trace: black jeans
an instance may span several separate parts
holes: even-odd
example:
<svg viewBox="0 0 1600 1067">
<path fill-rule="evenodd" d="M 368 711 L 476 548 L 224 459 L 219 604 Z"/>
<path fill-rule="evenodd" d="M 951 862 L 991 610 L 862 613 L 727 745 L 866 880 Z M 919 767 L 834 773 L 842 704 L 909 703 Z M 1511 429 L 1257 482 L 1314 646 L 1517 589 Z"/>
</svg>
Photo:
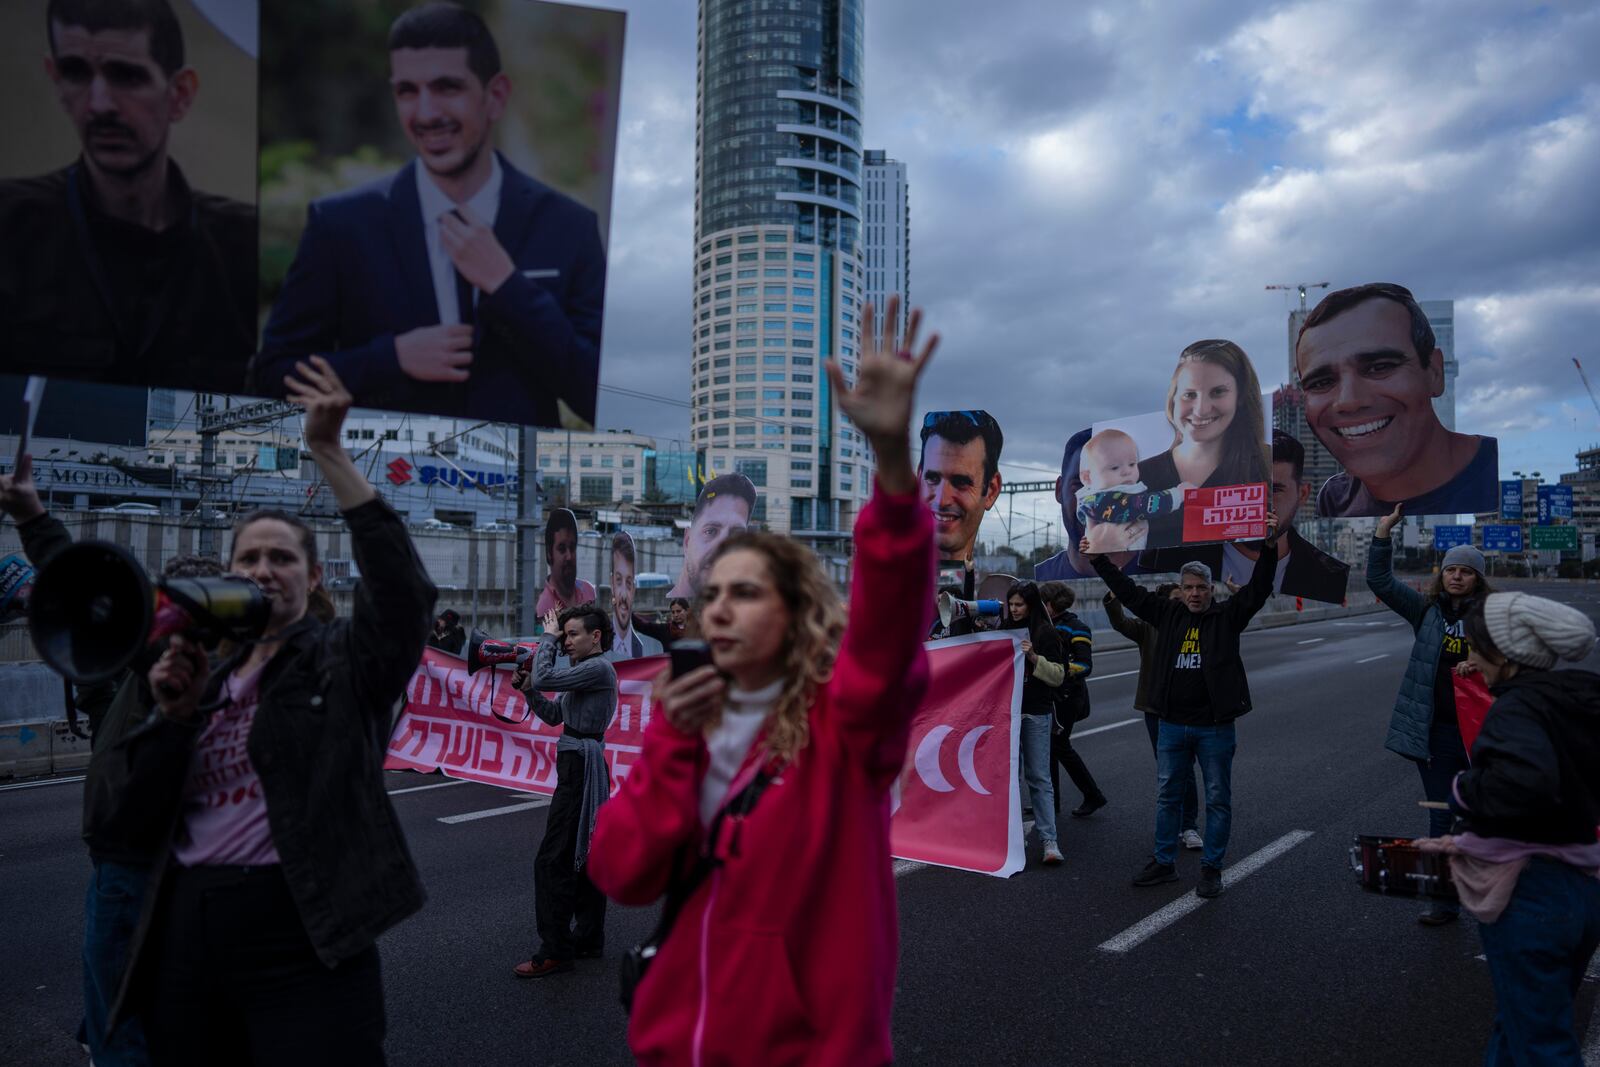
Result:
<svg viewBox="0 0 1600 1067">
<path fill-rule="evenodd" d="M 1198 786 L 1193 773 L 1193 761 L 1191 760 L 1188 770 L 1188 781 L 1181 794 L 1180 817 L 1180 832 L 1192 830 L 1198 831 L 1197 825 L 1199 804 L 1198 793 Z M 1158 754 L 1159 716 L 1146 712 L 1144 716 L 1153 754 Z"/>
<path fill-rule="evenodd" d="M 279 866 L 171 868 L 150 947 L 158 953 L 145 1027 L 152 1062 L 156 1067 L 224 1064 L 307 1067 L 384 1064 L 385 1016 L 379 958 L 375 945 L 330 970 L 317 958 Z"/>
<path fill-rule="evenodd" d="M 598 953 L 603 949 L 606 898 L 575 865 L 583 789 L 584 761 L 581 752 L 557 752 L 557 784 L 548 813 L 546 830 L 535 861 L 535 905 L 537 930 L 541 943 L 537 956 L 561 960 L 573 959 L 578 951 Z"/>
<path fill-rule="evenodd" d="M 1101 799 L 1101 791 L 1083 760 L 1071 745 L 1071 728 L 1057 730 L 1052 736 L 1050 773 L 1057 814 L 1061 806 L 1061 792 L 1059 784 L 1059 767 L 1065 767 L 1071 780 L 1087 801 Z"/>
</svg>

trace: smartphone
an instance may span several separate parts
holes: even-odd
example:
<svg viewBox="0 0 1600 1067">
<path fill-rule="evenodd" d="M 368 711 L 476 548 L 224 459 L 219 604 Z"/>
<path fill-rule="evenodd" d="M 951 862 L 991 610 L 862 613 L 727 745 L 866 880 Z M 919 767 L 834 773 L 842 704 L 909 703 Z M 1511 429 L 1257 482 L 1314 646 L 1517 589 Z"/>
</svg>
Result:
<svg viewBox="0 0 1600 1067">
<path fill-rule="evenodd" d="M 673 642 L 669 648 L 669 652 L 673 678 L 680 678 L 701 666 L 712 664 L 712 658 L 708 644 L 702 640 L 686 639 Z"/>
</svg>

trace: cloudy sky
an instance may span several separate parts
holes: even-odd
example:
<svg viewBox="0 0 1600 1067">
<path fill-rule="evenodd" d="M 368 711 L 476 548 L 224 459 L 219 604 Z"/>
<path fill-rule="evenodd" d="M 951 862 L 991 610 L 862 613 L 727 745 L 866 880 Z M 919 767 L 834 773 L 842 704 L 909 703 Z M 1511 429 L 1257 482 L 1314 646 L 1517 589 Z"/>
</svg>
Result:
<svg viewBox="0 0 1600 1067">
<path fill-rule="evenodd" d="M 867 0 L 866 141 L 909 163 L 913 296 L 945 339 L 924 391 L 926 407 L 986 406 L 1005 426 L 1008 480 L 1051 478 L 1068 434 L 1098 418 L 1159 407 L 1176 352 L 1199 337 L 1231 337 L 1250 351 L 1267 389 L 1287 377 L 1285 317 L 1295 298 L 1263 288 L 1269 283 L 1401 281 L 1423 299 L 1455 299 L 1459 430 L 1499 435 L 1502 470 L 1571 471 L 1576 449 L 1600 443 L 1600 419 L 1570 361 L 1578 356 L 1600 384 L 1600 14 L 1593 3 L 1524 4 L 1504 1 L 1061 5 L 1057 0 Z M 682 406 L 602 393 L 601 425 L 685 438 L 688 414 L 696 4 L 691 0 L 629 2 L 629 18 L 602 382 L 677 400 Z M 1020 497 L 1011 534 L 1026 548 L 1055 507 L 1049 496 Z M 984 537 L 1006 540 L 992 521 Z"/>
</svg>

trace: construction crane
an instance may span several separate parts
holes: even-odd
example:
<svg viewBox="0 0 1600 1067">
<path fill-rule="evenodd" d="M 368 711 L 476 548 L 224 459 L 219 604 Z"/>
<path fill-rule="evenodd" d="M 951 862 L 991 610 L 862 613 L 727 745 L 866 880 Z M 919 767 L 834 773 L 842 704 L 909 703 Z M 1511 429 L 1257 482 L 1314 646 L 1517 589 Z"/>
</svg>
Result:
<svg viewBox="0 0 1600 1067">
<path fill-rule="evenodd" d="M 1573 357 L 1572 361 L 1577 369 L 1589 395 L 1598 413 L 1600 413 L 1600 398 L 1597 397 L 1593 388 L 1588 379 L 1586 374 L 1577 358 Z"/>
<path fill-rule="evenodd" d="M 1269 284 L 1265 286 L 1266 290 L 1298 291 L 1301 312 L 1307 310 L 1307 289 L 1327 289 L 1331 283 L 1324 281 L 1315 283 L 1279 284 Z"/>
</svg>

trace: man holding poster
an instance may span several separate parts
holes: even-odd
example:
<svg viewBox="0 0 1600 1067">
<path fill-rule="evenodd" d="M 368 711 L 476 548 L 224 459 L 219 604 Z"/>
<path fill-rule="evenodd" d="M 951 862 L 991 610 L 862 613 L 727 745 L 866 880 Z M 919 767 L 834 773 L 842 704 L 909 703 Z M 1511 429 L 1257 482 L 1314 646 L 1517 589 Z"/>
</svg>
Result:
<svg viewBox="0 0 1600 1067">
<path fill-rule="evenodd" d="M 1488 512 L 1497 507 L 1498 440 L 1454 432 L 1444 427 L 1432 403 L 1445 389 L 1444 357 L 1425 314 L 1408 289 L 1391 283 L 1370 283 L 1330 293 L 1307 315 L 1296 345 L 1295 358 L 1305 402 L 1305 417 L 1313 433 L 1344 469 L 1318 491 L 1317 514 L 1323 517 L 1382 516 L 1400 504 L 1408 516 Z"/>
<path fill-rule="evenodd" d="M 1134 879 L 1134 886 L 1152 886 L 1176 880 L 1175 856 L 1179 838 L 1182 800 L 1192 761 L 1198 759 L 1205 782 L 1206 815 L 1202 867 L 1196 894 L 1207 899 L 1222 893 L 1221 868 L 1231 829 L 1231 767 L 1236 747 L 1234 720 L 1251 710 L 1251 700 L 1240 650 L 1240 634 L 1270 596 L 1277 562 L 1277 519 L 1268 511 L 1265 525 L 1267 534 L 1249 582 L 1236 595 L 1220 604 L 1214 600 L 1213 575 L 1203 563 L 1185 563 L 1180 578 L 1181 600 L 1172 600 L 1141 588 L 1102 555 L 1092 553 L 1086 538 L 1080 549 L 1115 596 L 1130 611 L 1155 628 L 1154 663 L 1147 699 L 1160 720 L 1157 743 L 1158 801 L 1154 856 Z"/>
<path fill-rule="evenodd" d="M 330 359 L 362 405 L 572 429 L 589 427 L 594 421 L 606 263 L 596 212 L 520 171 L 494 145 L 496 128 L 511 106 L 513 87 L 494 37 L 480 15 L 451 3 L 430 2 L 405 12 L 392 24 L 388 40 L 390 81 L 398 122 L 416 157 L 395 174 L 312 203 L 296 254 L 264 330 L 261 351 L 251 363 L 252 389 L 278 396 L 293 362 L 315 351 Z"/>
</svg>

